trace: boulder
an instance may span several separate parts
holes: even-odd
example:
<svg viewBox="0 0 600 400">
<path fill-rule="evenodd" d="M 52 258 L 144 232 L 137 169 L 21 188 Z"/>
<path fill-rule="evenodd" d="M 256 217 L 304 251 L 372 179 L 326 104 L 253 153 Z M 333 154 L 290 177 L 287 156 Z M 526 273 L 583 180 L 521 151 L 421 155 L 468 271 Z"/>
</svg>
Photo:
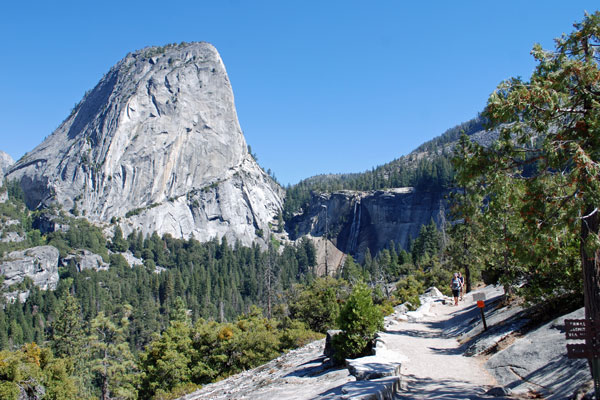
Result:
<svg viewBox="0 0 600 400">
<path fill-rule="evenodd" d="M 55 289 L 59 279 L 58 268 L 59 252 L 54 246 L 40 246 L 20 251 L 14 251 L 8 254 L 0 264 L 0 273 L 5 277 L 4 284 L 5 287 L 22 282 L 25 277 L 31 278 L 34 284 L 43 290 Z"/>
<path fill-rule="evenodd" d="M 0 236 L 0 242 L 5 243 L 16 243 L 21 242 L 25 240 L 24 236 L 16 232 L 12 231 L 3 231 L 1 235 Z"/>
<path fill-rule="evenodd" d="M 135 266 L 136 265 L 144 265 L 144 264 L 143 260 L 134 256 L 132 252 L 129 250 L 121 254 L 125 259 L 131 267 Z"/>
<path fill-rule="evenodd" d="M 421 295 L 419 297 L 421 304 L 427 303 L 440 300 L 445 298 L 446 296 L 441 293 L 436 287 L 430 287 Z"/>
<path fill-rule="evenodd" d="M 393 400 L 397 398 L 396 396 L 401 389 L 401 378 L 398 376 L 391 376 L 377 379 L 351 382 L 344 385 L 341 390 L 342 394 L 341 399 L 364 400 Z"/>
<path fill-rule="evenodd" d="M 425 302 L 421 304 L 421 305 L 417 310 L 413 311 L 409 311 L 405 314 L 408 319 L 408 321 L 414 322 L 422 320 L 425 317 L 431 316 L 432 315 L 430 311 L 432 302 Z"/>
<path fill-rule="evenodd" d="M 12 303 L 18 302 L 23 303 L 25 303 L 30 294 L 30 290 L 21 291 L 17 290 L 15 291 L 7 292 L 3 293 L 3 295 L 7 302 Z"/>
<path fill-rule="evenodd" d="M 378 355 L 373 355 L 359 358 L 346 360 L 346 365 L 351 375 L 352 375 L 358 380 L 369 380 L 391 376 L 399 376 L 401 366 L 400 362 L 394 361 L 390 357 Z"/>
</svg>

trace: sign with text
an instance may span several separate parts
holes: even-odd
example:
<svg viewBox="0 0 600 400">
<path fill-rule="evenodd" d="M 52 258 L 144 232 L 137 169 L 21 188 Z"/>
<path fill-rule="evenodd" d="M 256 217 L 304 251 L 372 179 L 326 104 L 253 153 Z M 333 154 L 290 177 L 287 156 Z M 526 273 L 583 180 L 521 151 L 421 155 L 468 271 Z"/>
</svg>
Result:
<svg viewBox="0 0 600 400">
<path fill-rule="evenodd" d="M 486 296 L 485 293 L 479 292 L 474 292 L 473 294 L 472 292 L 473 300 L 476 301 L 484 301 L 486 300 Z"/>
<path fill-rule="evenodd" d="M 597 357 L 594 353 L 592 349 L 584 344 L 567 344 L 567 357 L 571 359 L 577 359 L 581 358 L 585 359 L 589 359 Z"/>
<path fill-rule="evenodd" d="M 587 359 L 600 358 L 600 322 L 589 319 L 565 319 L 565 334 L 567 340 L 585 340 L 586 343 L 567 344 L 567 357 L 573 359 L 580 358 Z"/>
<path fill-rule="evenodd" d="M 577 319 L 579 320 L 571 319 L 565 319 L 565 331 L 567 340 L 585 340 L 587 336 L 592 333 L 592 329 L 591 320 Z"/>
</svg>

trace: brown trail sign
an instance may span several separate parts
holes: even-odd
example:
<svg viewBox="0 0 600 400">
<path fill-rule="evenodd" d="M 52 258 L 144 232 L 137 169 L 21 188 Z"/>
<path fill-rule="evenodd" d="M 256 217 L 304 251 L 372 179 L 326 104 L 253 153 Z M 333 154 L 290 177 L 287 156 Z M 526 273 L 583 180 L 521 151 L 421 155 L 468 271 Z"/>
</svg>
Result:
<svg viewBox="0 0 600 400">
<path fill-rule="evenodd" d="M 596 396 L 600 393 L 600 321 L 588 319 L 565 319 L 565 332 L 567 340 L 585 340 L 585 343 L 567 344 L 567 356 L 572 359 L 579 358 L 587 359 L 591 362 L 594 381 Z"/>
</svg>

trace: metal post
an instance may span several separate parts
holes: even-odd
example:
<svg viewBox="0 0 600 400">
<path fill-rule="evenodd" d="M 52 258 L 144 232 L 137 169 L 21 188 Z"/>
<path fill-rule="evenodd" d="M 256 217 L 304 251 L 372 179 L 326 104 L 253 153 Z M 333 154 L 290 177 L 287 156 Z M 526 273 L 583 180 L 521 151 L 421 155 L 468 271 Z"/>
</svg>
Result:
<svg viewBox="0 0 600 400">
<path fill-rule="evenodd" d="M 595 392 L 595 397 L 596 399 L 600 399 L 600 359 L 598 358 L 594 358 L 590 361 L 592 361 L 592 367 L 594 384 Z"/>
<path fill-rule="evenodd" d="M 487 331 L 488 328 L 487 327 L 484 311 L 484 309 L 482 308 L 480 308 L 482 319 L 483 324 L 484 328 L 484 331 Z"/>
</svg>

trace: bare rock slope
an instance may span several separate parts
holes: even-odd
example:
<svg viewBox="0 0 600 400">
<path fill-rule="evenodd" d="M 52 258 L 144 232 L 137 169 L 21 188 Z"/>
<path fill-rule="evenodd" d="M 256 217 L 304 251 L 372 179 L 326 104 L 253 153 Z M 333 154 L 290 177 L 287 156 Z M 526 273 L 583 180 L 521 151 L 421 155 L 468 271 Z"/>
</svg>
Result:
<svg viewBox="0 0 600 400">
<path fill-rule="evenodd" d="M 267 227 L 281 209 L 283 191 L 257 164 L 249 153 L 237 118 L 232 89 L 223 63 L 216 49 L 208 43 L 192 43 L 148 48 L 129 54 L 114 66 L 74 109 L 71 114 L 52 135 L 12 166 L 8 173 L 9 179 L 18 179 L 25 192 L 29 207 L 45 206 L 56 203 L 76 214 L 83 214 L 93 222 L 108 222 L 114 217 L 120 219 L 125 233 L 134 229 L 202 240 L 223 236 L 249 244 L 256 239 L 256 231 Z"/>
</svg>

